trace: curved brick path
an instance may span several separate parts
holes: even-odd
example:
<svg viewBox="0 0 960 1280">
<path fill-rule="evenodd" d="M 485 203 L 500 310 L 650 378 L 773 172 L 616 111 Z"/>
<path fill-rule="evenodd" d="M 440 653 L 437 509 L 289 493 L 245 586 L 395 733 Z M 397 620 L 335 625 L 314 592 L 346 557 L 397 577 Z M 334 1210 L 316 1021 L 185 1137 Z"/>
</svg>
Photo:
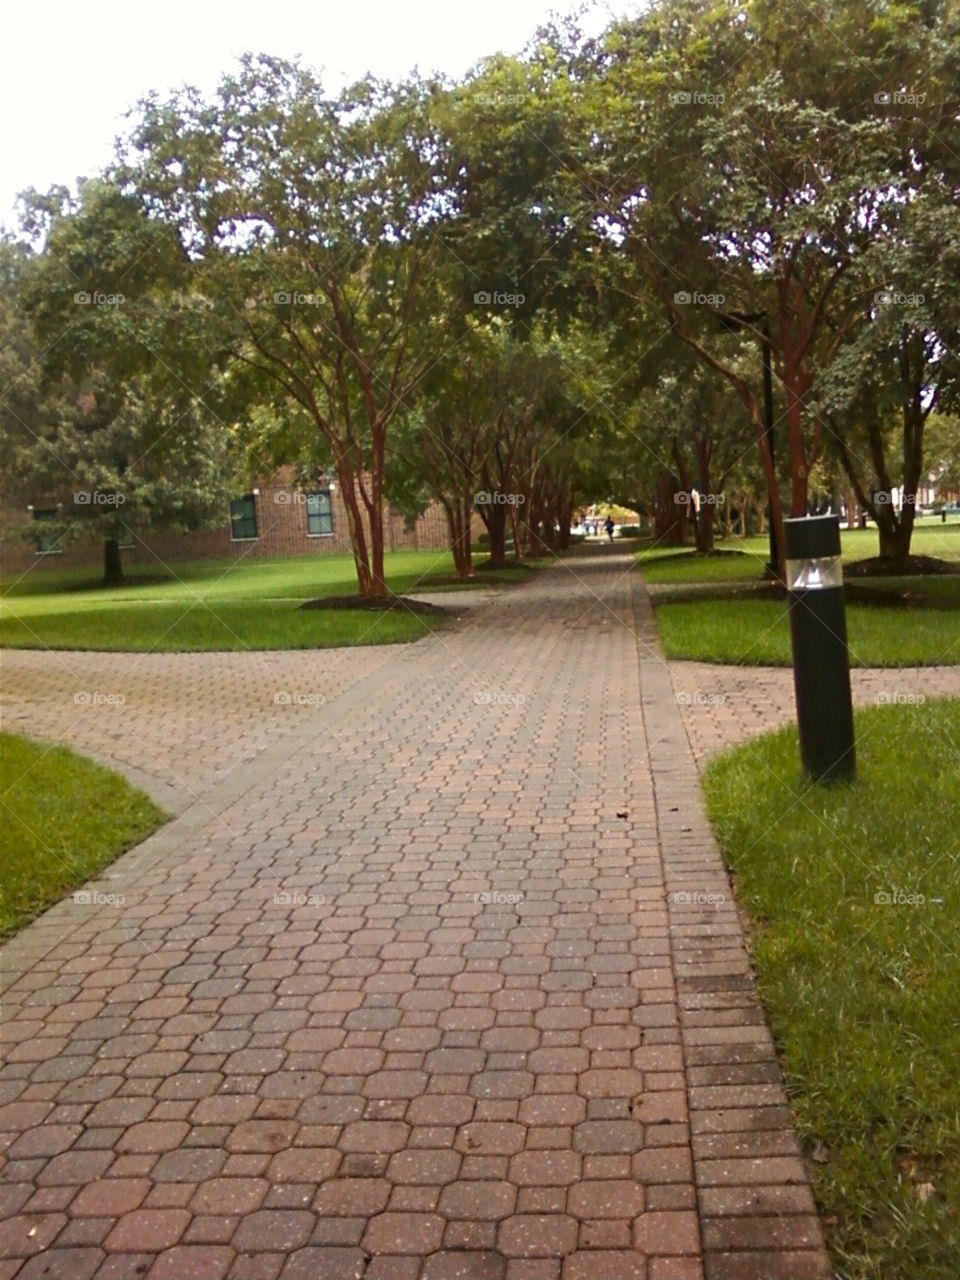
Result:
<svg viewBox="0 0 960 1280">
<path fill-rule="evenodd" d="M 0 1186 L 0 1280 L 220 1280 L 807 1280 L 829 1274 L 771 1043 L 757 1003 L 727 881 L 696 798 L 696 771 L 668 668 L 657 651 L 646 594 L 626 555 L 604 547 L 570 560 L 471 616 L 460 628 L 410 647 L 342 654 L 163 657 L 7 654 L 4 668 L 23 698 L 38 670 L 47 682 L 26 703 L 27 725 L 99 753 L 170 793 L 181 816 L 110 869 L 89 891 L 123 900 L 58 905 L 5 948 L 0 1119 L 5 1159 Z M 130 694 L 123 706 L 73 709 L 76 690 Z M 149 716 L 134 698 L 148 684 L 166 717 L 144 743 Z M 324 704 L 276 707 L 276 689 L 325 695 Z"/>
</svg>

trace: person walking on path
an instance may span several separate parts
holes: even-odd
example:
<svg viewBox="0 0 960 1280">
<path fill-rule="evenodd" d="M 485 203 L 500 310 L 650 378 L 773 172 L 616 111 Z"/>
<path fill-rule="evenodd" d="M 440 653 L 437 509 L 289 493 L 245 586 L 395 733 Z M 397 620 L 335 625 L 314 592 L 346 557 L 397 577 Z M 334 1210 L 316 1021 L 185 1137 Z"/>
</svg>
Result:
<svg viewBox="0 0 960 1280">
<path fill-rule="evenodd" d="M 613 542 L 614 526 L 614 522 L 611 516 L 608 515 L 604 523 L 604 527 L 606 531 L 608 538 L 611 543 Z"/>
</svg>

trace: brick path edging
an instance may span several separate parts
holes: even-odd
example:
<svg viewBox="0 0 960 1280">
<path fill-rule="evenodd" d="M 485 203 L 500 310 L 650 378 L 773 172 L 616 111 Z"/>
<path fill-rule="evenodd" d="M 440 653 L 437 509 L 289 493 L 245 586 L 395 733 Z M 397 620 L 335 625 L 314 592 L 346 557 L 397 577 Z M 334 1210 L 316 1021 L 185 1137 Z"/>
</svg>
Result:
<svg viewBox="0 0 960 1280">
<path fill-rule="evenodd" d="M 656 803 L 670 922 L 671 947 L 677 990 L 704 1265 L 706 1280 L 823 1280 L 832 1274 L 770 1032 L 759 1001 L 730 881 L 699 796 L 699 770 L 679 705 L 673 674 L 660 649 L 649 596 L 641 585 L 635 597 L 640 655 L 642 702 Z"/>
</svg>

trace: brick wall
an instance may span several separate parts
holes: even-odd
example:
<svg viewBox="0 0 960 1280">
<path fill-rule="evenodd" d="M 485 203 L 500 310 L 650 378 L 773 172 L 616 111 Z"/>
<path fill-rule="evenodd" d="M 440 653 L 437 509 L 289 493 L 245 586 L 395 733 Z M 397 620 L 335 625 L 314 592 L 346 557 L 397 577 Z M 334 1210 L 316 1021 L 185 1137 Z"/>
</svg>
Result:
<svg viewBox="0 0 960 1280">
<path fill-rule="evenodd" d="M 185 533 L 150 533 L 134 538 L 133 548 L 122 550 L 123 561 L 130 566 L 237 557 L 280 558 L 296 556 L 343 555 L 351 552 L 346 510 L 337 487 L 331 493 L 333 534 L 308 536 L 306 511 L 303 495 L 277 482 L 256 487 L 257 538 L 250 540 L 234 540 L 229 518 L 222 526 Z M 98 565 L 102 558 L 102 542 L 87 539 L 64 543 L 62 551 L 39 556 L 31 544 L 14 535 L 4 539 L 2 546 L 2 565 L 4 572 L 21 572 L 44 562 L 52 567 Z M 406 530 L 403 516 L 388 509 L 385 520 L 386 550 L 445 550 L 449 544 L 445 514 L 437 504 L 427 509 L 411 530 Z M 5 525 L 26 523 L 38 528 L 27 511 L 8 509 L 3 513 Z M 484 528 L 477 518 L 474 538 Z"/>
</svg>

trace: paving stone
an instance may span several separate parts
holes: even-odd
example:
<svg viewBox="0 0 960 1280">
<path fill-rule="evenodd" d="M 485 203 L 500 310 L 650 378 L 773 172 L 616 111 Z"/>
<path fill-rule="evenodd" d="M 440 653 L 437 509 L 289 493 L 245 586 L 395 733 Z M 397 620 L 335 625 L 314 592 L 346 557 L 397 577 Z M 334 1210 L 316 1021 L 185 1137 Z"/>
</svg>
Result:
<svg viewBox="0 0 960 1280">
<path fill-rule="evenodd" d="M 647 1262 L 643 1256 L 632 1251 L 611 1250 L 580 1250 L 564 1259 L 562 1274 L 563 1280 L 647 1280 Z"/>
<path fill-rule="evenodd" d="M 313 1206 L 320 1215 L 351 1217 L 358 1215 L 369 1217 L 382 1211 L 385 1207 L 390 1196 L 391 1184 L 385 1180 L 370 1178 L 342 1178 L 326 1182 L 318 1188 Z"/>
<path fill-rule="evenodd" d="M 575 1251 L 579 1226 L 574 1218 L 561 1214 L 530 1214 L 513 1216 L 501 1224 L 499 1235 L 499 1247 L 508 1257 L 531 1258 L 558 1258 Z"/>
<path fill-rule="evenodd" d="M 105 1248 L 114 1252 L 157 1252 L 170 1248 L 179 1242 L 190 1221 L 189 1213 L 180 1209 L 139 1209 L 121 1216 L 104 1242 Z"/>
<path fill-rule="evenodd" d="M 596 1219 L 600 1218 L 631 1219 L 642 1213 L 644 1205 L 643 1189 L 633 1180 L 582 1181 L 571 1188 L 568 1204 L 569 1212 L 579 1219 Z"/>
<path fill-rule="evenodd" d="M 372 1254 L 409 1254 L 421 1258 L 434 1252 L 440 1247 L 445 1221 L 436 1215 L 424 1213 L 388 1213 L 379 1214 L 371 1219 L 363 1238 L 363 1246 Z"/>
<path fill-rule="evenodd" d="M 233 1240 L 234 1247 L 241 1252 L 276 1252 L 288 1253 L 300 1247 L 308 1241 L 313 1230 L 315 1219 L 313 1213 L 303 1210 L 273 1210 L 261 1209 L 244 1217 Z"/>
<path fill-rule="evenodd" d="M 233 1251 L 225 1247 L 194 1245 L 179 1245 L 167 1250 L 157 1258 L 147 1275 L 147 1280 L 220 1280 L 227 1275 L 235 1257 Z"/>
<path fill-rule="evenodd" d="M 318 1247 L 309 1247 L 297 1250 L 288 1256 L 281 1273 L 281 1280 L 362 1280 L 367 1266 L 367 1256 L 358 1248 Z"/>
<path fill-rule="evenodd" d="M 632 1121 L 587 1121 L 576 1126 L 573 1132 L 573 1145 L 577 1151 L 587 1154 L 608 1154 L 624 1152 L 630 1153 L 639 1151 L 644 1144 L 643 1131 L 640 1125 Z"/>
<path fill-rule="evenodd" d="M 452 1183 L 443 1188 L 439 1201 L 438 1210 L 444 1216 L 452 1219 L 475 1220 L 501 1220 L 513 1212 L 517 1194 L 516 1188 L 508 1183 L 492 1181 L 462 1181 Z"/>
<path fill-rule="evenodd" d="M 98 1271 L 105 1256 L 102 1249 L 91 1247 L 63 1247 L 57 1245 L 26 1261 L 16 1274 L 24 1280 L 90 1280 Z"/>
<path fill-rule="evenodd" d="M 634 1222 L 634 1244 L 637 1249 L 648 1254 L 699 1254 L 700 1248 L 699 1228 L 696 1213 L 689 1211 L 650 1211 L 640 1215 Z"/>
</svg>

